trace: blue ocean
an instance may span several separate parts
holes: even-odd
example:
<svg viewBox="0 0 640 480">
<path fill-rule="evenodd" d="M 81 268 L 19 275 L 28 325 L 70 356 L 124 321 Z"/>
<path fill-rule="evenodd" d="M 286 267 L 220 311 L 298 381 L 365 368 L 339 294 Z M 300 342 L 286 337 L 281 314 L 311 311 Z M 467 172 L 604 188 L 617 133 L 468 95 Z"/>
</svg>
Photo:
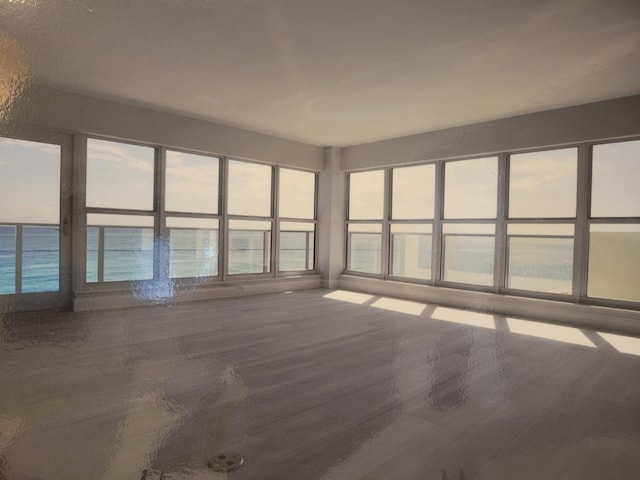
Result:
<svg viewBox="0 0 640 480">
<path fill-rule="evenodd" d="M 508 255 L 508 285 L 512 288 L 570 294 L 573 256 L 573 240 L 564 238 L 510 238 Z M 89 227 L 87 231 L 87 282 L 98 282 L 100 272 L 104 282 L 153 279 L 154 247 L 153 229 L 132 227 L 105 228 L 103 233 L 104 251 L 102 269 L 99 268 L 99 227 Z M 57 226 L 24 226 L 22 234 L 22 292 L 58 291 L 59 247 Z M 169 241 L 169 274 L 171 278 L 210 277 L 218 275 L 218 230 L 171 229 Z M 445 239 L 443 279 L 454 282 L 487 285 L 493 284 L 494 242 L 492 237 L 455 236 Z M 230 231 L 229 274 L 249 274 L 269 271 L 270 231 Z M 391 273 L 398 277 L 429 279 L 431 274 L 431 235 L 393 236 Z M 313 269 L 313 233 L 301 232 L 281 232 L 279 270 L 286 271 Z M 353 234 L 350 255 L 350 270 L 357 272 L 380 273 L 380 235 Z M 16 226 L 0 226 L 0 294 L 11 294 L 16 292 Z"/>
</svg>

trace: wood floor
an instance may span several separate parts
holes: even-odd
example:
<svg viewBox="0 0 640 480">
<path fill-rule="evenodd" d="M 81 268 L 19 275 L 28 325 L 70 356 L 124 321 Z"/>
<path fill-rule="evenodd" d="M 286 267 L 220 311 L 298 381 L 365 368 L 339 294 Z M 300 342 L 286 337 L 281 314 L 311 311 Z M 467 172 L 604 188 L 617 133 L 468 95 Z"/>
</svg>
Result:
<svg viewBox="0 0 640 480">
<path fill-rule="evenodd" d="M 337 291 L 315 290 L 208 302 L 95 313 L 15 314 L 0 319 L 0 480 L 68 480 L 185 479 L 370 480 L 623 479 L 640 478 L 640 339 L 604 336 L 596 332 Z M 221 452 L 239 452 L 245 463 L 233 473 L 215 473 L 206 463 Z"/>
</svg>

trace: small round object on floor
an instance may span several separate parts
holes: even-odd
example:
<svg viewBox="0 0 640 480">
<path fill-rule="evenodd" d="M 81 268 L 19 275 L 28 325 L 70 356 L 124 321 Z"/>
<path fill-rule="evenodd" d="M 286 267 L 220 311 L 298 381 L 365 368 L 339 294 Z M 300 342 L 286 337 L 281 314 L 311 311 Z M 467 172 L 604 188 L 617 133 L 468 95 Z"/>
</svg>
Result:
<svg viewBox="0 0 640 480">
<path fill-rule="evenodd" d="M 233 471 L 238 469 L 242 465 L 244 461 L 243 457 L 239 454 L 234 452 L 222 452 L 210 459 L 208 463 L 209 467 L 216 472 L 224 473 Z"/>
</svg>

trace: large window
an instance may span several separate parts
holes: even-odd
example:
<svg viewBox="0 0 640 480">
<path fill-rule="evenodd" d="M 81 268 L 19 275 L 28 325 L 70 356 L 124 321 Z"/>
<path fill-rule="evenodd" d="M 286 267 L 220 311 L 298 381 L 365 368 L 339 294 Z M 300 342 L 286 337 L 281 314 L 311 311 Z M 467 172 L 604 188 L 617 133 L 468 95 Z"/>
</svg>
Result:
<svg viewBox="0 0 640 480">
<path fill-rule="evenodd" d="M 384 170 L 368 171 L 349 174 L 348 220 L 347 231 L 347 270 L 362 273 L 379 275 L 383 273 L 382 255 L 383 235 L 383 221 L 385 214 L 385 174 Z"/>
<path fill-rule="evenodd" d="M 102 282 L 148 280 L 154 278 L 154 202 L 155 148 L 94 139 L 89 139 L 87 143 L 87 172 L 86 189 L 87 223 L 86 282 Z"/>
<path fill-rule="evenodd" d="M 86 283 L 159 280 L 187 285 L 194 282 L 223 281 L 228 275 L 275 275 L 279 272 L 307 272 L 315 270 L 316 213 L 316 173 L 296 170 L 202 154 L 190 153 L 105 140 L 89 139 L 87 143 L 86 187 Z M 15 262 L 7 250 L 16 243 L 17 234 L 14 226 L 0 224 L 0 237 L 3 241 L 0 267 Z M 279 235 L 277 243 L 272 236 L 277 224 Z M 28 240 L 39 232 L 29 231 Z M 15 273 L 9 280 L 15 284 Z"/>
<path fill-rule="evenodd" d="M 228 165 L 228 214 L 230 214 L 228 240 L 228 275 L 268 273 L 272 271 L 271 259 L 273 222 L 272 211 L 272 200 L 273 196 L 272 187 L 273 167 L 264 165 L 234 160 L 229 160 Z"/>
<path fill-rule="evenodd" d="M 169 241 L 169 278 L 214 277 L 219 275 L 219 247 L 220 237 L 219 194 L 220 158 L 180 152 L 168 150 L 166 154 L 166 165 L 165 210 L 170 213 L 166 218 L 166 230 Z"/>
<path fill-rule="evenodd" d="M 11 294 L 45 292 L 57 292 L 60 287 L 60 173 L 61 146 L 29 141 L 4 138 L 0 138 L 0 294 Z"/>
<path fill-rule="evenodd" d="M 494 286 L 495 228 L 495 220 L 491 223 L 478 223 L 479 219 L 495 219 L 497 214 L 498 157 L 490 157 L 476 159 L 447 162 L 444 166 L 444 208 L 442 232 L 442 281 L 487 286 Z"/>
<path fill-rule="evenodd" d="M 636 302 L 640 301 L 640 141 L 623 142 L 595 145 L 592 152 L 591 203 L 589 234 L 588 282 L 587 294 L 592 297 Z"/>
<path fill-rule="evenodd" d="M 284 272 L 314 270 L 315 266 L 315 236 L 316 224 L 315 203 L 316 175 L 313 173 L 283 168 L 279 168 L 279 201 L 278 199 L 280 221 L 279 226 L 279 255 L 278 270 Z"/>
<path fill-rule="evenodd" d="M 385 279 L 426 283 L 432 285 L 640 309 L 640 139 L 607 143 L 588 144 L 518 153 L 504 152 L 492 157 L 444 160 L 415 165 L 348 173 L 348 207 L 346 211 L 347 272 Z"/>
<path fill-rule="evenodd" d="M 507 288 L 570 295 L 573 291 L 573 267 L 575 223 L 576 219 L 577 171 L 578 160 L 576 147 L 510 155 L 509 162 L 507 247 Z"/>
<path fill-rule="evenodd" d="M 401 277 L 422 280 L 428 280 L 432 278 L 431 266 L 433 221 L 435 209 L 435 164 L 396 168 L 391 170 L 392 182 L 390 233 L 390 251 L 389 274 L 395 277 Z"/>
</svg>

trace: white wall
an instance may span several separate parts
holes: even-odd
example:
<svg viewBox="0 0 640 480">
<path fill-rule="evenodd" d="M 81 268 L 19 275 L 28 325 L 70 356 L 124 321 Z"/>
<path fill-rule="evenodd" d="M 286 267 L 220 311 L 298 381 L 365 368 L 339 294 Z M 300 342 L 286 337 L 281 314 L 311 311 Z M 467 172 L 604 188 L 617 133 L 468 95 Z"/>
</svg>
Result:
<svg viewBox="0 0 640 480">
<path fill-rule="evenodd" d="M 10 131 L 10 127 L 27 125 L 74 134 L 99 135 L 171 147 L 205 152 L 319 171 L 324 168 L 323 148 L 205 121 L 143 107 L 58 90 L 42 86 L 34 86 L 22 95 L 22 99 L 15 105 L 9 118 L 0 125 L 4 131 Z"/>
<path fill-rule="evenodd" d="M 342 170 L 351 170 L 477 155 L 508 151 L 630 136 L 640 134 L 640 95 L 619 99 L 548 111 L 426 133 L 344 148 L 342 152 Z"/>
</svg>

